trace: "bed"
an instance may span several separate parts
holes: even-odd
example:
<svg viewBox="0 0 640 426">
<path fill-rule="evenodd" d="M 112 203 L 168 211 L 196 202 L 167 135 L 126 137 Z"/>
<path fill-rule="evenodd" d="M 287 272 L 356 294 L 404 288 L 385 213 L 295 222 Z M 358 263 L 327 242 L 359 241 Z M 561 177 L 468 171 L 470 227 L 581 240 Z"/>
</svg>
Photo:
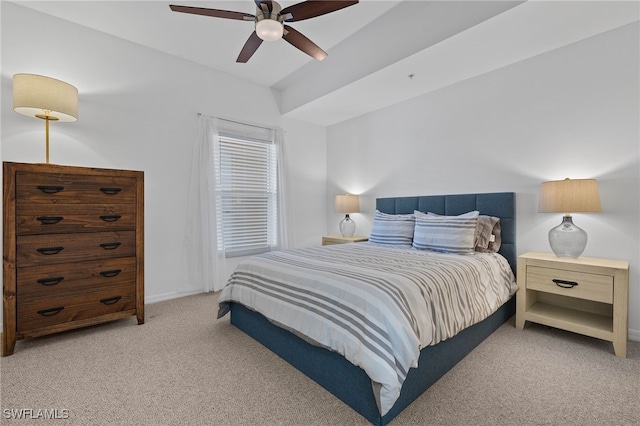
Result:
<svg viewBox="0 0 640 426">
<path fill-rule="evenodd" d="M 229 291 L 221 300 L 219 316 L 231 311 L 231 323 L 264 345 L 318 383 L 375 425 L 385 425 L 395 417 L 496 329 L 515 313 L 513 285 L 508 296 L 502 298 L 487 317 L 461 330 L 455 329 L 437 333 L 427 327 L 434 334 L 443 334 L 436 344 L 425 344 L 429 333 L 415 326 L 420 332 L 420 349 L 414 358 L 405 362 L 403 346 L 410 337 L 393 337 L 390 349 L 394 351 L 397 375 L 401 378 L 398 385 L 381 380 L 377 383 L 377 370 L 355 361 L 348 345 L 339 351 L 329 350 L 322 338 L 324 330 L 311 325 L 308 334 L 280 321 L 277 313 L 269 312 L 270 320 L 255 310 L 260 310 L 248 302 L 254 298 L 253 294 L 246 299 L 228 297 Z M 387 198 L 376 199 L 376 215 L 411 215 L 416 211 L 451 217 L 475 211 L 483 215 L 499 218 L 501 243 L 498 253 L 502 256 L 486 255 L 499 258 L 503 265 L 501 275 L 506 268 L 512 279 L 516 269 L 515 232 L 515 193 L 485 193 Z M 322 261 L 321 256 L 348 258 L 354 253 L 354 262 L 360 262 L 379 253 L 389 256 L 388 247 L 378 247 L 373 243 L 358 243 L 341 247 L 329 246 L 325 248 L 308 249 L 306 255 Z M 316 265 L 312 263 L 304 263 L 305 276 L 292 279 L 323 281 L 327 277 L 317 278 L 312 271 Z M 261 288 L 272 283 L 268 273 L 258 284 Z M 456 256 L 460 258 L 477 258 L 483 263 L 485 256 Z M 285 262 L 296 264 L 300 259 L 286 258 Z M 412 256 L 421 256 L 423 251 L 413 249 Z M 278 299 L 280 294 L 271 293 L 264 297 Z M 403 303 L 415 297 L 402 296 Z M 344 272 L 341 276 L 348 280 L 350 272 Z M 414 274 L 407 268 L 403 275 Z M 241 300 L 252 308 L 248 308 L 236 300 Z M 306 325 L 306 318 L 297 323 Z M 342 267 L 336 267 L 334 271 L 342 271 Z M 386 326 L 385 313 L 381 317 Z M 326 250 L 321 254 L 314 250 Z M 324 312 L 315 312 L 318 317 Z M 374 317 L 370 322 L 377 323 Z"/>
</svg>

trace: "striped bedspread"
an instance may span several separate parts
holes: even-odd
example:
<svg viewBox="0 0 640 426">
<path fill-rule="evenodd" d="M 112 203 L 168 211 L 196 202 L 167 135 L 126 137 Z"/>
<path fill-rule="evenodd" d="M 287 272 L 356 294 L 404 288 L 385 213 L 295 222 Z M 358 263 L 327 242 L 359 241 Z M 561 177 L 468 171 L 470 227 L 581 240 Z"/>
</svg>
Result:
<svg viewBox="0 0 640 426">
<path fill-rule="evenodd" d="M 386 414 L 398 397 L 409 368 L 416 367 L 420 349 L 452 337 L 463 329 L 483 320 L 495 311 L 514 294 L 517 288 L 513 274 L 506 259 L 495 253 L 478 253 L 467 255 L 447 254 L 368 243 L 356 243 L 273 252 L 249 258 L 238 266 L 220 296 L 219 319 L 229 311 L 229 302 L 237 302 L 263 315 L 276 324 L 311 342 L 337 352 L 365 371 L 371 379 L 381 415 Z"/>
</svg>

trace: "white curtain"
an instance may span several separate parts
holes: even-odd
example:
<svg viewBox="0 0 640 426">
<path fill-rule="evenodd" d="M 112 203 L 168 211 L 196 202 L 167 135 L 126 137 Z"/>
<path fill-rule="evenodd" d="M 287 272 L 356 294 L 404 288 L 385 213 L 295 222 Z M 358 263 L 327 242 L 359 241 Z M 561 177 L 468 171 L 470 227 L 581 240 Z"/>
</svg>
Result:
<svg viewBox="0 0 640 426">
<path fill-rule="evenodd" d="M 242 137 L 260 138 L 264 140 L 273 140 L 277 147 L 278 157 L 278 249 L 288 249 L 288 236 L 286 230 L 286 203 L 284 185 L 285 179 L 283 131 L 279 129 L 270 129 L 202 115 L 198 117 L 191 171 L 191 175 L 187 205 L 187 222 L 185 231 L 183 255 L 181 266 L 181 276 L 185 282 L 181 291 L 188 293 L 207 292 L 221 290 L 226 283 L 229 273 L 224 251 L 218 243 L 218 230 L 222 229 L 221 218 L 216 208 L 221 202 L 221 195 L 219 191 L 219 133 L 227 133 Z"/>
<path fill-rule="evenodd" d="M 181 276 L 187 280 L 181 291 L 190 293 L 215 291 L 221 289 L 226 281 L 225 256 L 224 250 L 218 250 L 217 219 L 217 196 L 216 185 L 217 175 L 216 171 L 218 146 L 219 140 L 216 119 L 201 115 L 197 119 L 196 137 L 192 160 L 191 175 L 187 205 L 187 220 L 185 232 Z"/>
<path fill-rule="evenodd" d="M 288 207 L 286 197 L 287 190 L 286 185 L 287 180 L 286 177 L 284 138 L 284 132 L 280 129 L 274 129 L 274 141 L 277 148 L 278 160 L 278 244 L 277 249 L 284 250 L 289 248 L 289 236 L 287 230 L 288 226 L 287 215 Z"/>
</svg>

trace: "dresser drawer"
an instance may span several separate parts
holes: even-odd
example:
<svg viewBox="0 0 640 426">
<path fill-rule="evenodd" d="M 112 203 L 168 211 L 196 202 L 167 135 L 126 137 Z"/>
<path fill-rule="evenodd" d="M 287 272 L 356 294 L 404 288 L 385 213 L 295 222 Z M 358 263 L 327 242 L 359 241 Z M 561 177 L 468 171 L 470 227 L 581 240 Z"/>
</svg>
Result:
<svg viewBox="0 0 640 426">
<path fill-rule="evenodd" d="M 136 203 L 136 178 L 117 176 L 100 176 L 68 174 L 44 173 L 16 172 L 16 201 L 19 207 L 21 203 L 52 204 L 107 204 Z"/>
<path fill-rule="evenodd" d="M 136 270 L 135 265 L 135 258 L 119 258 L 100 261 L 80 262 L 68 264 L 61 264 L 19 268 L 17 275 L 17 298 L 22 302 L 38 299 L 53 299 L 57 297 L 80 294 L 93 288 L 97 288 L 128 285 L 135 285 Z"/>
<path fill-rule="evenodd" d="M 577 298 L 595 301 L 609 304 L 613 303 L 613 277 L 609 275 L 602 275 L 533 266 L 527 267 L 526 288 L 529 290 L 534 290 Z"/>
<path fill-rule="evenodd" d="M 136 250 L 135 231 L 120 231 L 118 232 L 103 232 L 79 234 L 26 235 L 17 237 L 16 252 L 16 262 L 18 268 L 33 266 L 58 264 L 91 260 L 95 260 L 135 256 Z"/>
<path fill-rule="evenodd" d="M 92 289 L 78 295 L 67 296 L 46 300 L 39 299 L 25 301 L 17 300 L 17 332 L 24 332 L 40 328 L 127 310 L 132 310 L 136 309 L 135 286 L 130 285 L 107 288 Z"/>
<path fill-rule="evenodd" d="M 118 205 L 108 204 L 83 205 L 65 204 L 29 204 L 23 203 L 17 205 L 16 214 L 16 235 L 53 234 L 61 233 L 94 232 L 116 230 L 135 230 L 136 222 L 135 204 L 122 204 Z"/>
</svg>

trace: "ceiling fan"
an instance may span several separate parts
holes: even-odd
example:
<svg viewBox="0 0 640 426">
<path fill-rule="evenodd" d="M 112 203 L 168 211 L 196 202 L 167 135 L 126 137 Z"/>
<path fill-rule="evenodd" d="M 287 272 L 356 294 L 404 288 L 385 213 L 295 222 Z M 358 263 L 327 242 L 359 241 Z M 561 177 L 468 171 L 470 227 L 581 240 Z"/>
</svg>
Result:
<svg viewBox="0 0 640 426">
<path fill-rule="evenodd" d="M 171 11 L 222 18 L 255 22 L 255 29 L 241 50 L 236 62 L 246 63 L 260 46 L 263 40 L 274 41 L 282 38 L 295 47 L 319 61 L 323 60 L 328 55 L 321 48 L 295 29 L 285 24 L 285 22 L 294 22 L 316 17 L 339 10 L 358 3 L 358 1 L 345 1 L 331 0 L 325 1 L 311 0 L 295 4 L 282 9 L 276 1 L 266 0 L 254 0 L 256 5 L 256 14 L 254 15 L 248 13 L 197 7 L 170 5 Z"/>
</svg>

